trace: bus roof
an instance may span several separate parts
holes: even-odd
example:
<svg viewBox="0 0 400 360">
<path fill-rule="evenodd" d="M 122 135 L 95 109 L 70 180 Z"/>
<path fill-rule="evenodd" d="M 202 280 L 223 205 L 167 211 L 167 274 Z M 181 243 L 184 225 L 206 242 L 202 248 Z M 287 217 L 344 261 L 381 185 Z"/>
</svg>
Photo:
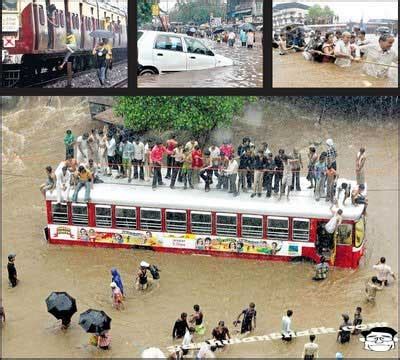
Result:
<svg viewBox="0 0 400 360">
<path fill-rule="evenodd" d="M 184 190 L 178 182 L 174 190 L 165 185 L 153 190 L 149 182 L 139 182 L 135 180 L 129 185 L 126 179 L 122 180 L 113 179 L 113 183 L 106 183 L 95 184 L 91 194 L 91 202 L 97 204 L 127 206 L 136 206 L 154 208 L 161 208 L 200 211 L 214 211 L 224 213 L 238 213 L 256 215 L 265 215 L 310 218 L 329 218 L 333 215 L 330 210 L 330 203 L 321 198 L 319 202 L 315 201 L 312 189 L 306 189 L 309 184 L 305 178 L 301 178 L 301 192 L 291 191 L 289 200 L 284 197 L 280 200 L 274 195 L 267 199 L 264 192 L 261 198 L 256 197 L 250 198 L 251 191 L 245 193 L 241 192 L 239 196 L 235 197 L 225 191 L 212 188 L 210 192 L 205 193 L 203 183 L 199 183 L 199 189 L 192 189 Z M 347 199 L 345 206 L 341 205 L 344 195 L 342 191 L 339 201 L 339 206 L 343 211 L 343 220 L 356 220 L 362 215 L 364 205 L 355 206 L 351 204 L 351 199 Z M 56 190 L 51 193 L 47 192 L 47 200 L 56 201 Z M 356 182 L 344 179 L 339 179 L 338 188 L 342 182 L 351 183 L 352 188 L 356 188 Z M 79 193 L 78 202 L 83 202 L 84 188 Z M 70 190 L 69 201 L 74 191 Z M 109 178 L 103 180 L 110 182 Z"/>
</svg>

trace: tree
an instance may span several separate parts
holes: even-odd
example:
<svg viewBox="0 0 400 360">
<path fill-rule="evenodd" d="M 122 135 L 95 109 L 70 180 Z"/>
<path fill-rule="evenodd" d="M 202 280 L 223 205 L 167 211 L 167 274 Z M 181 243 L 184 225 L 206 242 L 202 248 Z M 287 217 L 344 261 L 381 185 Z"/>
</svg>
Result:
<svg viewBox="0 0 400 360">
<path fill-rule="evenodd" d="M 323 9 L 320 5 L 313 5 L 315 6 L 311 6 L 308 10 L 308 13 L 306 17 L 307 24 L 321 24 L 332 23 L 335 16 L 335 14 L 333 10 L 327 6 L 326 5 Z"/>
<path fill-rule="evenodd" d="M 221 3 L 214 0 L 209 0 L 208 2 L 201 0 L 197 2 L 182 2 L 176 3 L 173 9 L 170 13 L 170 21 L 180 22 L 185 23 L 195 23 L 199 25 L 205 23 L 209 22 L 211 14 L 215 17 L 224 17 L 226 10 L 224 5 L 221 5 Z"/>
<path fill-rule="evenodd" d="M 151 5 L 151 1 L 147 0 L 137 0 L 137 22 L 138 26 L 139 26 L 145 23 L 151 22 L 152 18 Z"/>
<path fill-rule="evenodd" d="M 216 128 L 231 125 L 233 118 L 241 113 L 246 103 L 256 101 L 255 97 L 182 96 L 147 96 L 143 97 L 119 97 L 115 106 L 115 111 L 119 116 L 123 116 L 126 127 L 138 132 L 142 132 L 150 130 L 190 130 L 194 136 L 203 137 L 205 143 L 210 132 Z"/>
</svg>

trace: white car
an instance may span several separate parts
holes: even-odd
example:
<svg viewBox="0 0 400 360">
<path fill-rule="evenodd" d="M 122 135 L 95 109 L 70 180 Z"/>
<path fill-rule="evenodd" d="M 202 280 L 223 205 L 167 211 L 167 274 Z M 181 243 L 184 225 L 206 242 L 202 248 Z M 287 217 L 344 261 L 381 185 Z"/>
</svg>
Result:
<svg viewBox="0 0 400 360">
<path fill-rule="evenodd" d="M 162 72 L 171 72 L 197 70 L 201 70 L 218 67 L 229 66 L 233 66 L 233 60 L 214 53 L 198 39 L 183 34 L 164 32 L 140 30 L 138 33 L 138 75 L 151 74 L 158 74 Z"/>
</svg>

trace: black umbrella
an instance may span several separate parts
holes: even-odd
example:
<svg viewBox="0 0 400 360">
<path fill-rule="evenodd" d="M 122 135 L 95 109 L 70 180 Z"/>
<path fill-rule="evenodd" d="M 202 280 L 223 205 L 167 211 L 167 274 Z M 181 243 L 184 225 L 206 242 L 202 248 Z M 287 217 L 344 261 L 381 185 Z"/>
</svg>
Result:
<svg viewBox="0 0 400 360">
<path fill-rule="evenodd" d="M 256 30 L 254 26 L 253 25 L 249 23 L 246 23 L 241 25 L 240 24 L 239 28 L 245 31 L 254 31 Z"/>
<path fill-rule="evenodd" d="M 53 292 L 46 298 L 46 303 L 48 312 L 50 313 L 58 319 L 67 319 L 71 318 L 74 313 L 77 312 L 76 301 L 75 299 L 71 297 L 68 293 L 64 292 Z"/>
<path fill-rule="evenodd" d="M 216 34 L 221 33 L 225 31 L 225 29 L 221 27 L 217 27 L 213 32 L 213 34 Z"/>
<path fill-rule="evenodd" d="M 103 311 L 96 310 L 92 309 L 89 309 L 80 315 L 79 323 L 84 330 L 89 333 L 100 334 L 105 331 L 111 329 L 111 318 Z"/>
</svg>

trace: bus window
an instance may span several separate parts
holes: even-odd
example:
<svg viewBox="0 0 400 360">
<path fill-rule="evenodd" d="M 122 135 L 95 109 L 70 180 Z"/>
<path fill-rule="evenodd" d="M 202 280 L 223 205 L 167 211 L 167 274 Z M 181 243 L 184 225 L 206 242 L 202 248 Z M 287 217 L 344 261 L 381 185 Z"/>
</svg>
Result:
<svg viewBox="0 0 400 360">
<path fill-rule="evenodd" d="M 336 244 L 341 245 L 351 245 L 352 243 L 352 225 L 350 224 L 341 224 L 338 228 L 336 234 L 335 233 L 336 240 Z"/>
<path fill-rule="evenodd" d="M 192 233 L 199 234 L 205 234 L 209 235 L 211 232 L 211 213 L 199 212 L 191 212 L 191 229 Z"/>
<path fill-rule="evenodd" d="M 88 216 L 87 205 L 79 204 L 72 204 L 72 223 L 75 225 L 88 225 Z"/>
<path fill-rule="evenodd" d="M 111 206 L 100 206 L 96 205 L 95 209 L 96 219 L 96 226 L 101 227 L 111 227 L 112 223 L 111 218 Z"/>
<path fill-rule="evenodd" d="M 229 236 L 236 237 L 236 219 L 237 219 L 236 215 L 230 214 L 217 214 L 217 218 L 216 231 L 217 235 L 224 235 Z"/>
<path fill-rule="evenodd" d="M 53 223 L 56 224 L 68 224 L 68 213 L 67 204 L 65 204 L 67 203 L 57 204 L 53 202 L 52 205 L 52 215 Z"/>
<path fill-rule="evenodd" d="M 161 210 L 149 209 L 142 209 L 140 210 L 141 218 L 140 216 L 141 229 L 146 230 L 150 230 L 161 231 Z"/>
<path fill-rule="evenodd" d="M 365 224 L 363 216 L 359 221 L 356 222 L 355 227 L 355 247 L 357 247 L 357 248 L 361 246 L 364 240 L 365 234 Z"/>
<path fill-rule="evenodd" d="M 288 240 L 289 228 L 289 222 L 288 218 L 282 217 L 268 217 L 267 237 L 271 240 Z"/>
<path fill-rule="evenodd" d="M 263 236 L 262 220 L 262 216 L 243 215 L 242 218 L 242 237 L 262 238 Z"/>
<path fill-rule="evenodd" d="M 298 219 L 294 218 L 293 221 L 293 241 L 309 241 L 309 231 L 310 221 L 307 219 Z"/>
<path fill-rule="evenodd" d="M 170 210 L 166 210 L 166 227 L 167 231 L 176 232 L 186 233 L 186 212 L 184 211 Z"/>
<path fill-rule="evenodd" d="M 116 227 L 121 228 L 137 229 L 136 228 L 136 209 L 134 208 L 122 207 L 116 206 L 115 211 L 116 223 Z"/>
</svg>

